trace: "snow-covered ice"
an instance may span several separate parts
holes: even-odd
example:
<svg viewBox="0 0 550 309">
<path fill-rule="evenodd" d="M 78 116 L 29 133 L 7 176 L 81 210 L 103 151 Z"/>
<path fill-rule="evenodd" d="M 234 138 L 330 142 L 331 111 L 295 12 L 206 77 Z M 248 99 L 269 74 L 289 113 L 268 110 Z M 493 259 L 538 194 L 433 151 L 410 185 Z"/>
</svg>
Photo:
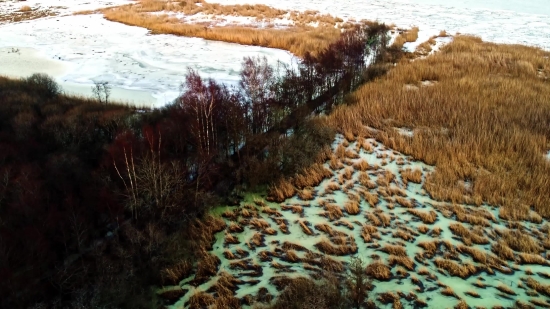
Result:
<svg viewBox="0 0 550 309">
<path fill-rule="evenodd" d="M 57 15 L 66 15 L 81 11 L 94 10 L 107 7 L 124 5 L 134 2 L 130 0 L 93 0 L 95 1 L 85 0 L 26 0 L 24 1 L 8 1 L 0 2 L 0 16 L 18 12 L 23 6 L 28 6 L 35 11 L 46 10 L 57 13 Z"/>
<path fill-rule="evenodd" d="M 399 27 L 408 28 L 414 25 L 420 28 L 419 41 L 423 42 L 433 35 L 437 35 L 442 29 L 451 34 L 459 33 L 479 35 L 484 40 L 500 43 L 526 44 L 550 50 L 550 6 L 548 0 L 489 0 L 485 1 L 469 0 L 450 1 L 436 0 L 349 0 L 345 1 L 317 0 L 298 1 L 293 0 L 209 0 L 221 4 L 266 4 L 280 9 L 304 11 L 309 10 L 316 10 L 346 19 L 353 18 L 357 20 L 366 19 L 379 21 L 397 25 Z"/>
<path fill-rule="evenodd" d="M 211 41 L 198 38 L 179 37 L 170 35 L 150 35 L 147 29 L 129 26 L 105 20 L 100 14 L 93 15 L 76 15 L 48 18 L 0 26 L 0 48 L 4 48 L 4 57 L 11 48 L 25 50 L 27 54 L 33 54 L 32 59 L 27 60 L 24 55 L 10 54 L 10 59 L 20 56 L 16 61 L 5 60 L 0 67 L 0 75 L 22 76 L 26 69 L 41 70 L 56 77 L 59 82 L 69 86 L 67 91 L 88 95 L 94 81 L 108 81 L 114 88 L 113 99 L 123 99 L 139 105 L 161 106 L 172 101 L 179 93 L 181 83 L 189 67 L 196 69 L 204 77 L 210 77 L 222 82 L 233 84 L 237 82 L 243 56 L 266 56 L 273 65 L 278 60 L 287 63 L 292 62 L 293 56 L 288 52 L 281 50 Z"/>
<path fill-rule="evenodd" d="M 125 0 L 28 0 L 23 3 L 15 1 L 0 1 L 0 16 L 18 11 L 25 4 L 34 9 L 47 9 L 55 11 L 58 16 L 16 23 L 0 24 L 0 74 L 12 76 L 26 76 L 33 72 L 44 72 L 55 76 L 67 91 L 87 95 L 94 81 L 108 81 L 113 87 L 113 98 L 122 99 L 142 105 L 162 106 L 175 98 L 188 67 L 196 69 L 204 76 L 231 83 L 237 82 L 241 61 L 244 56 L 264 55 L 273 63 L 278 60 L 287 63 L 292 62 L 293 56 L 286 51 L 165 35 L 150 35 L 146 29 L 107 21 L 100 15 L 71 15 L 75 12 L 125 4 L 133 2 Z M 458 32 L 479 35 L 485 40 L 506 43 L 518 43 L 537 46 L 550 50 L 550 9 L 545 0 L 522 1 L 518 0 L 489 0 L 482 3 L 471 0 L 455 1 L 451 4 L 438 0 L 351 0 L 343 2 L 324 0 L 298 1 L 292 0 L 208 0 L 224 4 L 241 3 L 261 3 L 288 10 L 316 10 L 349 20 L 371 19 L 395 24 L 399 27 L 408 28 L 414 25 L 420 27 L 418 42 L 404 44 L 406 49 L 411 50 L 443 29 L 452 34 Z M 192 17 L 180 16 L 185 20 L 196 22 L 214 22 L 220 24 L 254 24 L 261 27 L 261 22 L 247 17 L 225 16 L 216 18 L 198 15 Z M 291 24 L 291 20 L 281 19 L 274 22 L 281 28 Z M 437 50 L 450 39 L 444 39 L 432 48 Z M 20 53 L 9 53 L 12 48 L 19 49 Z"/>
</svg>

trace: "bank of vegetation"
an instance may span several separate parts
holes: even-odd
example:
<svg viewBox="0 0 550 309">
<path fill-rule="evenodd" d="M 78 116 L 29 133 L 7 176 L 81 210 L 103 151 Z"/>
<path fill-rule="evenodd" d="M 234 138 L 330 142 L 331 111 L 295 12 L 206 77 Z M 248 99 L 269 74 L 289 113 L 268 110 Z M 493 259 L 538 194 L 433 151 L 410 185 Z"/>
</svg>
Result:
<svg viewBox="0 0 550 309">
<path fill-rule="evenodd" d="M 362 135 L 375 137 L 386 145 L 436 167 L 436 172 L 430 176 L 425 189 L 436 199 L 459 203 L 479 204 L 486 203 L 500 207 L 500 218 L 515 220 L 529 220 L 534 210 L 546 218 L 550 218 L 550 162 L 545 156 L 550 147 L 550 53 L 536 48 L 514 45 L 501 45 L 483 42 L 477 37 L 457 36 L 454 41 L 432 56 L 410 62 L 405 60 L 388 74 L 374 82 L 366 84 L 353 94 L 350 104 L 338 108 L 328 117 L 332 127 L 349 136 Z M 395 128 L 406 128 L 413 131 L 412 136 L 403 135 Z"/>
<path fill-rule="evenodd" d="M 386 61 L 387 27 L 373 24 L 369 27 L 357 27 L 343 33 L 341 37 L 315 56 L 308 55 L 295 67 L 272 67 L 262 58 L 244 59 L 239 88 L 231 89 L 213 80 L 203 80 L 193 69 L 186 75 L 180 97 L 171 105 L 159 110 L 142 110 L 63 95 L 52 78 L 38 74 L 22 80 L 0 79 L 0 285 L 0 303 L 2 307 L 63 307 L 148 308 L 156 305 L 152 286 L 176 280 L 204 253 L 205 230 L 215 231 L 216 224 L 206 226 L 200 220 L 212 205 L 237 202 L 243 190 L 271 183 L 275 179 L 287 177 L 310 165 L 335 137 L 324 119 L 309 116 L 332 108 L 343 101 L 346 95 L 366 80 L 384 72 L 378 65 L 368 67 L 364 61 L 368 55 L 378 61 Z"/>
<path fill-rule="evenodd" d="M 124 24 L 146 28 L 155 34 L 170 34 L 191 37 L 198 37 L 211 40 L 282 49 L 287 50 L 300 57 L 310 54 L 316 55 L 326 49 L 329 45 L 338 40 L 342 31 L 349 29 L 360 22 L 353 21 L 345 22 L 339 18 L 313 11 L 300 12 L 280 10 L 262 4 L 250 5 L 230 5 L 212 4 L 205 1 L 186 0 L 177 2 L 161 0 L 144 0 L 137 3 L 101 10 L 107 20 L 124 23 Z M 240 25 L 230 25 L 220 26 L 212 25 L 219 16 L 254 18 L 260 24 L 269 26 Z M 194 16 L 198 15 L 211 16 L 213 22 L 185 22 L 181 16 Z M 284 19 L 291 22 L 288 26 L 276 28 L 272 21 L 276 19 Z M 367 24 L 363 20 L 360 24 Z"/>
</svg>

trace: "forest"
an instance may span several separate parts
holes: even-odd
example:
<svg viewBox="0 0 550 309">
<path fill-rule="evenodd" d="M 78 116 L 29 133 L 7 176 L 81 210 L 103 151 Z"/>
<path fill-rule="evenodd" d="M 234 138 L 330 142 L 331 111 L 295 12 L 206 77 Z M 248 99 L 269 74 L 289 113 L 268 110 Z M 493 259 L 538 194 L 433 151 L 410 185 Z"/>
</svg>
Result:
<svg viewBox="0 0 550 309">
<path fill-rule="evenodd" d="M 0 77 L 0 306 L 6 308 L 90 308 L 146 308 L 156 305 L 152 286 L 162 285 L 170 276 L 169 269 L 195 259 L 194 243 L 202 241 L 196 231 L 209 208 L 220 203 L 236 204 L 245 190 L 268 188 L 284 177 L 291 176 L 312 164 L 314 159 L 332 142 L 335 133 L 322 118 L 313 117 L 345 102 L 349 93 L 367 81 L 384 74 L 397 52 L 387 49 L 387 26 L 375 23 L 344 31 L 340 38 L 315 55 L 308 54 L 295 66 L 271 66 L 262 58 L 244 58 L 238 87 L 229 87 L 210 79 L 203 79 L 192 68 L 184 78 L 180 96 L 170 105 L 160 109 L 148 110 L 64 95 L 53 79 L 40 73 L 18 81 Z"/>
</svg>

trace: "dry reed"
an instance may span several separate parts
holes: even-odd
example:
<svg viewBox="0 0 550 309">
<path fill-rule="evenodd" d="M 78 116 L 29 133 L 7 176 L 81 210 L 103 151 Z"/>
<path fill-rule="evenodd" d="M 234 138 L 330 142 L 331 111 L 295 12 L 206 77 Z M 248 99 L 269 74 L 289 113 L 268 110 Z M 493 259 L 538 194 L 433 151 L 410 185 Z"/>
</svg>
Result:
<svg viewBox="0 0 550 309">
<path fill-rule="evenodd" d="M 550 118 L 550 84 L 536 72 L 550 72 L 550 53 L 539 49 L 515 45 L 500 45 L 482 42 L 479 38 L 458 36 L 439 52 L 427 58 L 411 62 L 404 61 L 376 82 L 363 85 L 353 96 L 352 100 L 358 103 L 335 108 L 329 118 L 329 123 L 339 131 L 352 130 L 358 131 L 365 126 L 376 128 L 375 137 L 385 145 L 436 167 L 436 172 L 426 177 L 425 188 L 433 198 L 459 203 L 487 203 L 501 206 L 500 216 L 504 219 L 528 220 L 530 215 L 529 204 L 544 218 L 550 218 L 550 209 L 547 202 L 550 195 L 550 166 L 543 155 L 548 149 L 550 129 L 546 120 Z M 425 80 L 438 81 L 434 86 L 421 88 L 417 91 L 409 91 L 402 89 L 405 84 L 418 84 Z M 394 127 L 407 127 L 416 130 L 412 138 L 404 137 L 395 132 Z M 464 187 L 466 179 L 471 186 Z"/>
</svg>

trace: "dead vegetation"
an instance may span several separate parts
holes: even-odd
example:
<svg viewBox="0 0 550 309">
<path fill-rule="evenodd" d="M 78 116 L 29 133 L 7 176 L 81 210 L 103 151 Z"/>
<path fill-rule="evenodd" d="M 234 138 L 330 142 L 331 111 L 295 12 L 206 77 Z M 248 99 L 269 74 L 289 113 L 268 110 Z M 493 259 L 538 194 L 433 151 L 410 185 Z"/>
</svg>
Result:
<svg viewBox="0 0 550 309">
<path fill-rule="evenodd" d="M 416 216 L 421 219 L 423 223 L 428 224 L 433 224 L 437 219 L 437 214 L 435 211 L 431 210 L 428 212 L 422 211 L 415 209 L 409 209 L 408 212 Z"/>
<path fill-rule="evenodd" d="M 441 258 L 437 257 L 434 261 L 434 264 L 439 268 L 446 270 L 449 275 L 454 276 L 460 277 L 464 279 L 476 273 L 477 269 L 474 265 L 467 263 L 458 264 L 454 261 Z"/>
<path fill-rule="evenodd" d="M 406 185 L 410 182 L 416 183 L 419 184 L 422 182 L 422 171 L 419 169 L 412 169 L 408 168 L 400 171 L 403 183 Z"/>
<path fill-rule="evenodd" d="M 413 62 L 404 61 L 375 83 L 367 83 L 354 93 L 353 100 L 357 103 L 335 108 L 329 117 L 330 124 L 341 132 L 348 131 L 362 132 L 366 126 L 376 128 L 377 132 L 372 134 L 385 145 L 436 167 L 435 172 L 426 177 L 425 188 L 433 198 L 457 203 L 479 204 L 483 202 L 500 206 L 500 216 L 504 219 L 522 220 L 530 218 L 529 204 L 543 217 L 550 218 L 550 209 L 547 202 L 550 195 L 550 167 L 543 155 L 547 151 L 550 128 L 546 120 L 550 118 L 550 84 L 536 75 L 538 71 L 548 72 L 550 68 L 549 53 L 539 49 L 515 45 L 500 45 L 482 42 L 478 37 L 456 36 L 454 40 L 432 56 Z M 409 91 L 402 88 L 406 84 L 419 84 L 426 80 L 438 82 L 430 87 L 424 87 L 417 91 Z M 412 138 L 401 136 L 394 127 L 406 127 L 416 132 Z"/>
<path fill-rule="evenodd" d="M 461 237 L 464 244 L 468 245 L 472 243 L 477 244 L 487 244 L 489 243 L 489 239 L 488 239 L 484 236 L 478 234 L 463 226 L 462 224 L 458 223 L 452 223 L 454 224 L 450 224 L 449 228 L 453 234 L 458 236 Z"/>
<path fill-rule="evenodd" d="M 152 33 L 171 34 L 192 37 L 200 37 L 205 39 L 251 45 L 256 45 L 287 50 L 299 56 L 304 56 L 307 51 L 314 54 L 324 49 L 339 37 L 340 32 L 351 27 L 353 23 L 344 23 L 341 19 L 311 11 L 300 12 L 294 11 L 289 12 L 272 8 L 265 5 L 230 5 L 212 4 L 205 1 L 185 0 L 177 2 L 172 2 L 164 0 L 144 0 L 136 3 L 102 10 L 106 19 L 134 26 L 148 28 Z M 171 13 L 182 13 L 189 17 L 198 14 L 209 15 L 219 18 L 225 16 L 235 16 L 252 17 L 257 21 L 270 23 L 277 18 L 289 18 L 294 24 L 284 28 L 260 27 L 253 25 L 237 25 L 217 26 L 214 17 L 211 22 L 203 23 L 184 22 L 175 16 L 167 15 Z M 151 14 L 157 11 L 161 14 Z M 314 28 L 312 24 L 318 24 Z"/>
<path fill-rule="evenodd" d="M 386 281 L 390 279 L 392 275 L 389 267 L 384 264 L 381 262 L 377 261 L 372 263 L 367 266 L 366 271 L 367 275 L 371 277 L 372 278 L 382 281 Z"/>
</svg>

